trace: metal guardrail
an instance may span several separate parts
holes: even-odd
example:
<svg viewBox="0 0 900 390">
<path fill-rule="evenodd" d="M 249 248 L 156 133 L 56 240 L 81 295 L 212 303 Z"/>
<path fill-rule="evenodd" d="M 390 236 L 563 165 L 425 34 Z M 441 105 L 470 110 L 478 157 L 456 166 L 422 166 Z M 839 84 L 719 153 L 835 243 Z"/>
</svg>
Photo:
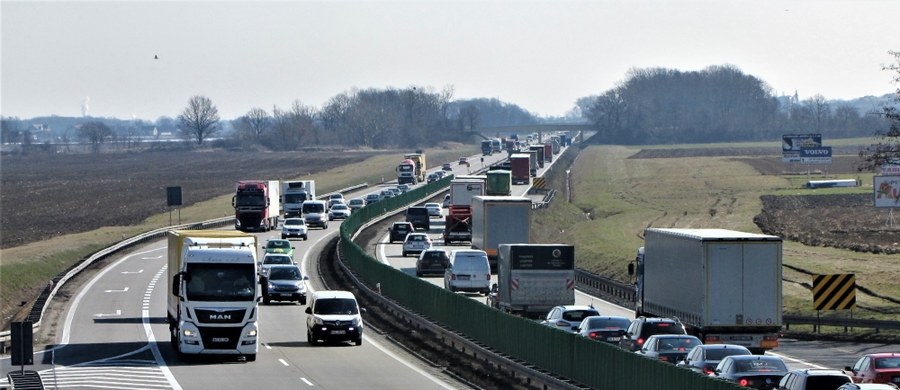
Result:
<svg viewBox="0 0 900 390">
<path fill-rule="evenodd" d="M 593 295 L 623 306 L 632 306 L 635 298 L 635 285 L 627 284 L 580 269 L 576 269 L 576 285 L 578 289 Z M 786 330 L 792 325 L 813 325 L 815 329 L 819 329 L 823 326 L 829 326 L 849 328 L 862 328 L 875 329 L 876 333 L 880 330 L 900 330 L 900 321 L 846 318 L 820 317 L 786 315 L 781 318 Z"/>
<path fill-rule="evenodd" d="M 36 300 L 32 307 L 26 320 L 33 322 L 33 332 L 37 333 L 48 304 L 55 296 L 59 290 L 66 282 L 97 261 L 124 250 L 146 242 L 164 237 L 167 231 L 175 229 L 180 230 L 195 230 L 219 227 L 233 222 L 235 217 L 231 216 L 199 222 L 165 227 L 146 232 L 124 240 L 106 248 L 100 250 L 78 262 L 59 274 L 50 281 Z M 5 353 L 7 343 L 10 339 L 11 330 L 0 331 L 0 353 Z M 368 187 L 368 183 L 362 183 L 319 196 L 321 200 L 333 193 L 351 191 L 361 188 Z"/>
</svg>

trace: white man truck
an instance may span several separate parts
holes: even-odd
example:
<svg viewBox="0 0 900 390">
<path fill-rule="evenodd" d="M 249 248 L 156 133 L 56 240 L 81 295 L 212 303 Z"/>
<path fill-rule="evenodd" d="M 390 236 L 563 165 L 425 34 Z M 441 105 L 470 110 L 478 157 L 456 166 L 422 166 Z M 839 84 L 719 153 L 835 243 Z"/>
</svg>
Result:
<svg viewBox="0 0 900 390">
<path fill-rule="evenodd" d="M 636 274 L 636 316 L 677 317 L 685 326 L 689 333 L 699 337 L 705 344 L 724 343 L 741 345 L 758 354 L 778 346 L 778 336 L 782 321 L 782 239 L 776 236 L 740 232 L 721 229 L 668 229 L 650 228 L 645 230 L 645 246 L 639 249 L 635 263 L 629 265 L 629 274 Z"/>
<path fill-rule="evenodd" d="M 285 218 L 301 216 L 301 206 L 304 201 L 316 199 L 315 180 L 300 180 L 298 181 L 282 181 L 283 206 Z"/>
<path fill-rule="evenodd" d="M 489 298 L 492 306 L 506 312 L 532 318 L 542 317 L 554 307 L 560 305 L 575 305 L 575 295 L 574 246 L 562 244 L 502 244 L 499 249 L 498 286 Z"/>
<path fill-rule="evenodd" d="M 236 355 L 245 357 L 247 361 L 255 361 L 258 348 L 258 302 L 261 295 L 257 277 L 257 240 L 255 236 L 235 231 L 205 230 L 173 230 L 168 232 L 168 305 L 167 318 L 169 325 L 171 343 L 179 357 L 190 355 Z"/>
<path fill-rule="evenodd" d="M 471 242 L 472 249 L 482 250 L 487 253 L 492 269 L 497 269 L 497 258 L 500 244 L 525 244 L 530 243 L 530 224 L 531 202 L 530 198 L 517 196 L 474 196 L 472 202 L 471 231 L 472 235 Z"/>
</svg>

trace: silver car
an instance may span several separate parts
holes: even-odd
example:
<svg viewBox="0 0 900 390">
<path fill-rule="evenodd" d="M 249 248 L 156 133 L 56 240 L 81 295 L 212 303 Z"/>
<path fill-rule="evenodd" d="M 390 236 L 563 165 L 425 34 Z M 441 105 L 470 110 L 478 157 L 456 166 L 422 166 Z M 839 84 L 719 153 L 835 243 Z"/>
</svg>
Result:
<svg viewBox="0 0 900 390">
<path fill-rule="evenodd" d="M 309 279 L 308 276 L 303 275 L 298 265 L 290 264 L 292 265 L 274 265 L 270 266 L 264 278 L 265 284 L 263 291 L 263 303 L 267 304 L 273 301 L 296 301 L 302 305 L 306 305 L 307 295 L 307 290 L 305 281 Z"/>
</svg>

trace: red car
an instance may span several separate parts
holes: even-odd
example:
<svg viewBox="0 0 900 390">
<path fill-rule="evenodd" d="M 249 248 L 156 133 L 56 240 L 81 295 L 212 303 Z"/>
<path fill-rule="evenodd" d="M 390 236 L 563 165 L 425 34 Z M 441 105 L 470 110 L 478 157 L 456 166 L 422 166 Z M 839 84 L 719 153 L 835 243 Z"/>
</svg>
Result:
<svg viewBox="0 0 900 390">
<path fill-rule="evenodd" d="M 862 356 L 852 367 L 846 367 L 844 370 L 848 372 L 855 383 L 888 383 L 900 385 L 900 353 L 875 353 Z"/>
</svg>

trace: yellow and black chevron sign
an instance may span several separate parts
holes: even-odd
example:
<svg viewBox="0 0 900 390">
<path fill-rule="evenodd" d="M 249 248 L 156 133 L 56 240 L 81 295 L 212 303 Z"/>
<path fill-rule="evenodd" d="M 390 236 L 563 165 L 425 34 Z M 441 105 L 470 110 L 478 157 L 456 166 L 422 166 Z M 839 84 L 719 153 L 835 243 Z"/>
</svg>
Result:
<svg viewBox="0 0 900 390">
<path fill-rule="evenodd" d="M 813 275 L 813 286 L 814 310 L 842 310 L 855 308 L 856 303 L 855 288 L 855 274 L 832 274 L 828 275 Z"/>
<path fill-rule="evenodd" d="M 541 177 L 535 177 L 533 180 L 532 184 L 532 188 L 537 189 L 546 189 L 546 185 L 545 178 Z"/>
</svg>

